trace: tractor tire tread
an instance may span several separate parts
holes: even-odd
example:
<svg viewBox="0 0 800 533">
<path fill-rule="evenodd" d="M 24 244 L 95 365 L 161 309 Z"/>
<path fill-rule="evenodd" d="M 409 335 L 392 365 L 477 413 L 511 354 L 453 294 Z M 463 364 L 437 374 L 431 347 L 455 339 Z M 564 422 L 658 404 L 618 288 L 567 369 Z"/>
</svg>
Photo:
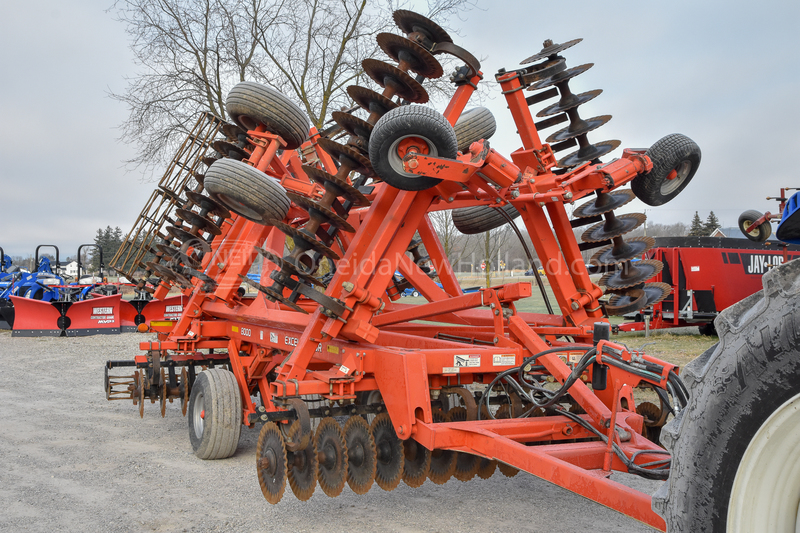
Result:
<svg viewBox="0 0 800 533">
<path fill-rule="evenodd" d="M 800 261 L 791 261 L 769 271 L 762 278 L 763 290 L 753 294 L 721 312 L 714 322 L 720 341 L 688 364 L 680 374 L 690 393 L 689 404 L 663 428 L 660 440 L 673 457 L 670 477 L 653 496 L 653 509 L 665 518 L 668 531 L 675 532 L 725 531 L 730 493 L 739 462 L 753 435 L 773 409 L 800 392 L 800 358 L 796 357 L 800 344 Z"/>
</svg>

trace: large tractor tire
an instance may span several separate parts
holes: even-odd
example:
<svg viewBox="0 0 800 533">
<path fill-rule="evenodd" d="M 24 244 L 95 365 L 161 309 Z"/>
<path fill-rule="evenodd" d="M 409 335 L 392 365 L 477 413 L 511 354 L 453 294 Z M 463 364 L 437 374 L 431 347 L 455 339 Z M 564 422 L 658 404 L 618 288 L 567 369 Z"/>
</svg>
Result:
<svg viewBox="0 0 800 533">
<path fill-rule="evenodd" d="M 237 448 L 242 425 L 242 399 L 234 373 L 224 369 L 209 369 L 200 373 L 192 386 L 188 409 L 188 418 L 190 441 L 196 456 L 204 460 L 222 459 L 232 456 Z"/>
<path fill-rule="evenodd" d="M 755 210 L 747 210 L 740 215 L 738 219 L 738 225 L 741 232 L 750 240 L 757 242 L 764 242 L 772 235 L 772 227 L 770 222 L 768 219 L 747 233 L 746 229 L 750 227 L 754 222 L 763 216 L 763 214 Z"/>
<path fill-rule="evenodd" d="M 686 408 L 662 429 L 661 440 L 673 456 L 670 477 L 653 497 L 653 508 L 665 518 L 668 532 L 796 532 L 800 499 L 800 338 L 800 261 L 791 261 L 768 272 L 762 279 L 764 289 L 723 311 L 714 322 L 721 341 L 685 367 L 682 376 L 690 391 L 690 401 Z"/>
<path fill-rule="evenodd" d="M 396 108 L 382 116 L 375 125 L 369 141 L 369 158 L 374 170 L 378 176 L 391 186 L 404 191 L 419 191 L 428 189 L 440 183 L 441 179 L 416 175 L 405 170 L 403 164 L 404 157 L 413 151 L 433 157 L 455 159 L 457 152 L 457 144 L 456 135 L 453 128 L 441 114 L 430 108 L 419 105 L 410 105 Z"/>
<path fill-rule="evenodd" d="M 279 92 L 256 82 L 244 81 L 234 86 L 228 94 L 226 101 L 226 111 L 233 121 L 244 130 L 255 130 L 259 125 L 263 125 L 268 132 L 279 135 L 286 143 L 286 149 L 296 149 L 308 138 L 310 122 L 306 114 L 288 98 Z"/>
<path fill-rule="evenodd" d="M 496 131 L 497 125 L 494 117 L 490 110 L 484 107 L 476 107 L 464 111 L 458 119 L 454 127 L 458 145 L 458 151 L 463 153 L 468 151 L 471 144 L 482 139 L 489 139 Z"/>
<path fill-rule="evenodd" d="M 649 205 L 656 206 L 664 204 L 676 197 L 689 183 L 695 174 L 700 163 L 701 157 L 701 151 L 697 144 L 689 138 L 680 134 L 672 134 L 664 137 L 655 143 L 646 151 L 646 155 L 651 159 L 653 166 L 649 173 L 635 177 L 631 183 L 631 189 L 640 200 Z"/>
<path fill-rule="evenodd" d="M 270 224 L 276 221 L 282 221 L 288 213 L 291 203 L 285 191 L 278 181 L 241 161 L 230 159 L 219 159 L 208 168 L 205 175 L 204 184 L 213 200 L 217 200 L 234 212 L 252 221 L 264 224 Z"/>
<path fill-rule="evenodd" d="M 453 210 L 452 217 L 454 226 L 463 234 L 470 235 L 483 233 L 502 226 L 508 223 L 508 219 L 499 210 L 503 211 L 513 220 L 521 215 L 518 211 L 511 203 L 504 206 L 496 208 L 491 206 L 479 206 L 467 207 Z"/>
</svg>

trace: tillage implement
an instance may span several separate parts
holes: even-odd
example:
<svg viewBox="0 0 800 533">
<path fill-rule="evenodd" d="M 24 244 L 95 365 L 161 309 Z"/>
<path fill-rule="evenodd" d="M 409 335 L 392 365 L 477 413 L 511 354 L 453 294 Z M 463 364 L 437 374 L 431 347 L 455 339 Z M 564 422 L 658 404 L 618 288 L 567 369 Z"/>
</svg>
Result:
<svg viewBox="0 0 800 533">
<path fill-rule="evenodd" d="M 486 108 L 464 109 L 483 78 L 479 62 L 435 23 L 411 11 L 396 11 L 393 18 L 405 36 L 382 32 L 376 39 L 392 62 L 368 58 L 362 65 L 374 87 L 348 86 L 355 108 L 331 115 L 337 126 L 320 133 L 287 97 L 256 82 L 239 82 L 226 97 L 230 123 L 206 114 L 180 158 L 181 178 L 162 182 L 118 255 L 117 269 L 131 279 L 159 278 L 152 297 L 162 299 L 172 287 L 184 295 L 182 315 L 171 321 L 150 323 L 158 340 L 141 342 L 142 356 L 106 364 L 106 392 L 108 399 L 132 399 L 142 415 L 145 403 L 180 401 L 196 456 L 216 460 L 234 455 L 242 426 L 261 426 L 254 465 L 265 499 L 278 504 L 288 484 L 298 500 L 310 499 L 317 485 L 330 497 L 349 489 L 363 495 L 375 484 L 390 491 L 402 481 L 411 486 L 502 474 L 513 477 L 522 469 L 662 530 L 666 522 L 651 509 L 651 497 L 610 479 L 612 472 L 627 472 L 653 479 L 667 479 L 671 459 L 657 437 L 668 416 L 681 412 L 688 395 L 675 366 L 609 340 L 609 316 L 634 312 L 667 297 L 670 286 L 645 282 L 663 268 L 656 260 L 633 261 L 654 245 L 653 239 L 623 237 L 644 222 L 643 214 L 616 214 L 616 210 L 636 197 L 653 206 L 673 199 L 690 182 L 700 163 L 700 148 L 685 136 L 672 134 L 646 149 L 624 149 L 621 157 L 600 161 L 621 144 L 615 140 L 592 142 L 588 137 L 611 116 L 582 117 L 578 110 L 602 91 L 574 93 L 569 85 L 592 64 L 568 67 L 562 53 L 581 39 L 559 44 L 549 41 L 515 70 L 499 70 L 495 79 L 513 117 L 522 146 L 507 157 L 489 147 L 496 123 Z M 544 267 L 555 301 L 545 302 L 550 314 L 522 312 L 517 305 L 534 296 L 530 282 L 515 282 L 464 293 L 431 221 L 430 212 L 452 210 L 456 227 L 465 233 L 481 233 L 520 218 Z M 460 65 L 450 77 L 456 89 L 443 114 L 429 107 L 424 80 L 442 77 L 439 55 L 453 56 Z M 429 301 L 421 305 L 403 304 L 400 295 L 411 286 Z M 635 402 L 635 388 L 649 388 L 653 402 Z M 246 277 L 255 262 L 262 264 L 260 282 Z M 560 126 L 542 142 L 539 131 Z M 581 253 L 595 251 L 588 267 Z M 573 229 L 585 227 L 580 243 Z M 603 272 L 598 285 L 589 277 Z M 529 106 L 545 105 L 536 115 Z M 571 220 L 567 207 L 577 202 Z"/>
</svg>

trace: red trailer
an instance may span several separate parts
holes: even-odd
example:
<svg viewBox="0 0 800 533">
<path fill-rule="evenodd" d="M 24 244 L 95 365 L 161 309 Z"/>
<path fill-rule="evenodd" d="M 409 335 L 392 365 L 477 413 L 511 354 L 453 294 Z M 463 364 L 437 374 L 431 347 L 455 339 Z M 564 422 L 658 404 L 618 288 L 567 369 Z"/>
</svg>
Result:
<svg viewBox="0 0 800 533">
<path fill-rule="evenodd" d="M 746 239 L 707 237 L 656 237 L 656 246 L 644 255 L 642 259 L 656 259 L 664 264 L 663 270 L 648 282 L 665 282 L 672 287 L 671 293 L 663 301 L 628 316 L 635 321 L 622 324 L 618 327 L 618 331 L 634 331 L 675 327 L 699 326 L 701 334 L 715 334 L 713 322 L 719 312 L 748 296 L 762 289 L 762 275 L 771 269 L 800 256 L 800 246 L 790 245 L 775 241 L 757 242 Z"/>
</svg>

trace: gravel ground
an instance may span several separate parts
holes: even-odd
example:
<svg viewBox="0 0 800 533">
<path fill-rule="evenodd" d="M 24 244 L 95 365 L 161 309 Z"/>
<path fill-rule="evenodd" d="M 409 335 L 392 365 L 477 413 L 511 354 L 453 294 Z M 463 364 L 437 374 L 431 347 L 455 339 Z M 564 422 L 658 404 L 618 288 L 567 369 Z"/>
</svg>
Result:
<svg viewBox="0 0 800 533">
<path fill-rule="evenodd" d="M 441 487 L 428 481 L 416 490 L 402 484 L 389 494 L 374 486 L 367 495 L 357 496 L 346 487 L 340 498 L 328 498 L 319 488 L 308 502 L 298 502 L 288 487 L 282 502 L 273 506 L 263 499 L 256 476 L 254 458 L 258 429 L 244 429 L 236 455 L 222 461 L 201 461 L 193 455 L 178 401 L 168 405 L 166 418 L 160 418 L 157 404 L 147 404 L 143 421 L 137 410 L 129 401 L 106 402 L 102 387 L 103 363 L 108 359 L 126 359 L 138 354 L 138 343 L 148 337 L 138 334 L 76 338 L 12 338 L 9 332 L 0 332 L 0 531 L 319 531 L 466 532 L 521 531 L 563 533 L 589 529 L 594 532 L 654 531 L 645 525 L 525 473 L 509 479 L 498 472 L 488 480 L 475 479 L 467 483 L 452 479 Z M 615 473 L 615 479 L 651 494 L 659 483 Z"/>
</svg>

